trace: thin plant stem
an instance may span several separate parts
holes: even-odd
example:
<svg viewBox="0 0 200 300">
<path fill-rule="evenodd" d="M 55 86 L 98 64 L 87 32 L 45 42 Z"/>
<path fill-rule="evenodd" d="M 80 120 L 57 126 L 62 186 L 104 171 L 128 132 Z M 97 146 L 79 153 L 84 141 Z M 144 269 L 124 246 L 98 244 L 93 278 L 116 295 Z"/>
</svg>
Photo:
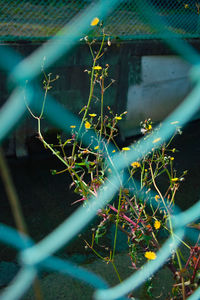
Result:
<svg viewBox="0 0 200 300">
<path fill-rule="evenodd" d="M 60 160 L 63 164 L 67 166 L 67 171 L 68 169 L 69 173 L 74 175 L 80 183 L 81 187 L 82 185 L 82 189 L 84 196 L 86 196 L 86 192 L 84 191 L 88 190 L 88 188 L 87 184 L 85 184 L 83 180 L 82 180 L 74 169 L 73 172 L 71 167 L 67 162 L 67 161 L 62 158 L 58 153 L 58 152 L 53 149 L 44 139 L 41 133 L 41 128 L 40 130 L 41 122 L 40 118 L 37 118 L 38 122 L 38 134 L 40 139 L 47 148 Z"/>
<path fill-rule="evenodd" d="M 119 282 L 122 282 L 122 280 L 118 271 L 114 262 L 111 258 L 111 256 L 108 260 L 108 258 L 105 258 L 96 251 L 93 247 L 94 240 L 94 236 L 93 234 L 92 241 L 92 245 L 91 245 L 85 240 L 84 240 L 87 246 L 93 251 L 95 255 L 101 259 L 103 261 L 108 262 L 106 263 L 111 262 L 115 272 L 119 280 Z"/>
<path fill-rule="evenodd" d="M 78 140 L 79 136 L 86 118 L 90 106 L 91 100 L 93 96 L 94 84 L 95 84 L 94 79 L 94 74 L 95 70 L 96 62 L 99 58 L 102 50 L 105 38 L 105 34 L 103 34 L 103 37 L 100 48 L 97 55 L 96 56 L 93 60 L 93 64 L 91 74 L 90 85 L 90 89 L 88 101 L 86 108 L 84 112 L 83 118 L 82 118 L 81 122 L 77 135 L 76 139 Z M 74 156 L 76 147 L 77 143 L 77 142 L 78 141 L 74 142 L 72 152 L 72 159 Z"/>
<path fill-rule="evenodd" d="M 113 262 L 114 260 L 114 259 L 116 248 L 117 239 L 118 225 L 120 217 L 119 214 L 120 216 L 121 203 L 122 189 L 121 187 L 119 193 L 118 208 L 117 217 L 115 229 L 114 243 L 113 247 L 112 260 Z"/>
<path fill-rule="evenodd" d="M 4 185 L 10 205 L 17 229 L 22 233 L 28 236 L 28 231 L 27 227 L 22 211 L 20 203 L 11 175 L 7 164 L 4 155 L 2 148 L 0 146 L 0 172 Z M 33 287 L 35 295 L 36 300 L 43 300 L 39 279 L 36 277 L 33 283 Z"/>
<path fill-rule="evenodd" d="M 48 91 L 50 84 L 50 83 L 48 80 L 47 87 L 45 88 L 45 92 L 43 100 L 41 112 L 39 118 L 40 120 L 42 118 L 44 111 L 44 109 L 46 101 Z"/>
<path fill-rule="evenodd" d="M 101 138 L 103 130 L 103 107 L 104 93 L 104 78 L 102 78 L 101 93 L 101 120 L 100 135 L 100 141 L 101 139 Z"/>
<path fill-rule="evenodd" d="M 115 271 L 117 276 L 119 280 L 119 282 L 122 282 L 122 280 L 119 273 L 113 260 L 111 260 L 111 262 Z"/>
<path fill-rule="evenodd" d="M 174 239 L 174 235 L 172 223 L 171 219 L 171 215 L 168 209 L 164 199 L 162 195 L 155 182 L 154 176 L 152 168 L 152 166 L 150 163 L 150 170 L 152 178 L 153 184 L 161 199 L 168 215 L 170 231 L 170 233 L 173 239 Z M 183 276 L 180 273 L 181 278 L 182 288 L 182 292 L 183 300 L 187 299 L 186 298 L 185 293 L 185 285 Z M 178 264 L 181 272 L 182 269 L 182 266 L 179 254 L 176 248 L 176 253 Z"/>
</svg>

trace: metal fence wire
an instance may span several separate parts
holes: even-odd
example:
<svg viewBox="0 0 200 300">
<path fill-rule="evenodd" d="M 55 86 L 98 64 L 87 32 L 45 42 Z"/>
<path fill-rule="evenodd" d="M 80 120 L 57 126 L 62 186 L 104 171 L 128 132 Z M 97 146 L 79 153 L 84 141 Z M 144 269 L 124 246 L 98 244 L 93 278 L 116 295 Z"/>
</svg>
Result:
<svg viewBox="0 0 200 300">
<path fill-rule="evenodd" d="M 176 121 L 182 126 L 187 122 L 199 108 L 200 86 L 200 55 L 181 37 L 186 36 L 198 36 L 198 13 L 199 7 L 196 1 L 146 1 L 121 1 L 117 0 L 85 1 L 33 1 L 1 1 L 1 40 L 23 38 L 32 39 L 53 37 L 25 59 L 20 58 L 11 48 L 0 48 L 0 67 L 7 71 L 15 86 L 12 93 L 0 112 L 0 141 L 3 141 L 25 115 L 26 109 L 23 98 L 24 84 L 28 79 L 29 83 L 27 90 L 30 108 L 40 111 L 40 104 L 34 101 L 40 92 L 32 83 L 41 70 L 41 62 L 44 56 L 48 57 L 46 64 L 50 66 L 77 43 L 77 39 L 83 36 L 90 28 L 90 22 L 95 17 L 105 20 L 105 24 L 109 27 L 113 35 L 118 35 L 125 38 L 129 36 L 136 38 L 140 36 L 151 37 L 159 36 L 181 56 L 193 65 L 191 76 L 194 82 L 194 87 L 191 93 L 171 115 L 164 120 L 163 126 L 148 139 L 141 139 L 141 146 L 147 154 L 152 148 L 152 144 L 155 139 L 159 139 L 158 146 L 173 135 L 174 127 L 170 124 Z M 19 260 L 21 264 L 21 269 L 10 286 L 5 289 L 1 295 L 2 300 L 20 299 L 30 286 L 39 271 L 45 269 L 57 271 L 81 280 L 95 288 L 94 298 L 99 300 L 120 299 L 127 299 L 125 295 L 139 286 L 164 264 L 171 255 L 173 250 L 177 248 L 179 240 L 188 234 L 187 224 L 199 218 L 200 201 L 186 211 L 182 212 L 176 206 L 173 212 L 172 221 L 175 235 L 180 239 L 174 239 L 171 235 L 157 254 L 157 259 L 148 263 L 141 269 L 122 282 L 113 287 L 109 287 L 107 283 L 97 275 L 73 264 L 69 261 L 57 258 L 53 254 L 64 245 L 68 244 L 92 219 L 98 210 L 107 204 L 119 188 L 121 183 L 117 177 L 111 174 L 108 181 L 99 189 L 98 198 L 91 197 L 88 208 L 81 207 L 50 234 L 36 244 L 29 238 L 24 236 L 17 231 L 1 223 L 0 228 L 0 240 L 5 243 L 19 250 Z M 64 109 L 56 100 L 49 98 L 44 112 L 46 117 L 58 127 L 67 132 L 71 124 L 80 125 L 80 120 L 70 112 Z M 127 167 L 132 162 L 142 157 L 132 149 L 126 153 L 126 161 L 123 153 L 116 153 L 113 159 L 116 168 L 119 172 Z M 192 300 L 200 298 L 200 287 L 188 298 Z M 196 232 L 190 230 L 189 235 L 196 241 L 197 237 Z M 86 145 L 90 143 L 89 138 L 84 141 Z M 113 150 L 110 145 L 108 152 Z M 58 42 L 62 39 L 63 43 Z"/>
<path fill-rule="evenodd" d="M 23 40 L 45 40 L 50 38 L 56 34 L 65 24 L 73 19 L 77 14 L 81 13 L 97 1 L 87 0 L 79 0 L 75 1 L 67 0 L 23 0 L 19 1 L 5 0 L 0 0 L 0 38 L 2 41 Z M 137 8 L 138 0 L 119 0 L 114 10 L 110 12 L 105 20 L 105 25 L 106 31 L 113 37 L 118 37 L 124 40 L 130 40 L 134 38 L 153 38 L 160 37 L 158 33 L 152 28 L 146 19 L 142 18 Z M 200 3 L 194 0 L 182 1 L 184 0 L 151 0 L 150 2 L 156 7 L 157 13 L 166 23 L 166 28 L 175 32 L 184 37 L 191 38 L 199 37 L 200 31 L 199 17 Z M 146 10 L 145 0 L 142 4 L 144 10 Z"/>
</svg>

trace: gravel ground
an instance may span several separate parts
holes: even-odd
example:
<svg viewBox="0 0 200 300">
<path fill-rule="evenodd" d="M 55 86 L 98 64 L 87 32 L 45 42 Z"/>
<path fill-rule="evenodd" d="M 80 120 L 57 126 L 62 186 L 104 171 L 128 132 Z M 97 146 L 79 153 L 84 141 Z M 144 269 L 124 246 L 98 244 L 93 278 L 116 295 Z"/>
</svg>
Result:
<svg viewBox="0 0 200 300">
<path fill-rule="evenodd" d="M 91 287 L 81 282 L 74 280 L 70 277 L 56 273 L 51 273 L 43 278 L 40 282 L 41 282 L 41 289 L 44 295 L 45 295 L 44 299 L 52 300 L 59 299 L 67 300 L 70 299 L 75 299 L 88 300 L 93 299 L 93 297 L 95 290 Z M 99 260 L 96 260 L 92 263 L 84 265 L 84 268 L 88 269 L 99 275 L 107 281 L 110 286 L 114 286 L 120 283 L 114 271 L 112 264 L 107 264 Z M 166 299 L 168 291 L 169 293 L 168 287 L 172 285 L 173 279 L 171 274 L 168 269 L 164 268 L 159 271 L 156 276 L 154 280 L 154 285 L 153 294 L 155 298 L 157 297 L 160 299 Z M 127 265 L 129 262 L 129 257 L 125 254 L 117 254 L 115 258 L 116 266 L 120 274 L 122 274 L 122 280 L 133 274 L 133 270 L 129 268 L 127 270 Z M 134 291 L 134 296 L 141 300 L 149 299 L 145 292 L 144 288 L 141 288 L 135 292 Z M 31 288 L 23 299 L 24 300 L 34 300 L 34 294 L 32 288 Z"/>
</svg>

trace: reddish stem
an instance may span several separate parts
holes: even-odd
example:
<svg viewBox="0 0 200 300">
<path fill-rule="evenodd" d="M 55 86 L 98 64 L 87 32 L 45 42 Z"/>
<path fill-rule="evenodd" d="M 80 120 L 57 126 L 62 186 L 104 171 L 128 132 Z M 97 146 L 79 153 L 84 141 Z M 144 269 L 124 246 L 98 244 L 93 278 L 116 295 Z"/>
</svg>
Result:
<svg viewBox="0 0 200 300">
<path fill-rule="evenodd" d="M 125 220 L 131 224 L 136 227 L 136 226 L 139 227 L 137 224 L 137 223 L 134 222 L 128 217 L 123 213 L 119 213 L 121 217 L 125 219 Z M 117 213 L 118 213 L 118 210 L 111 205 L 109 205 L 110 209 L 111 209 Z"/>
<path fill-rule="evenodd" d="M 197 269 L 198 271 L 198 266 L 200 262 L 200 254 L 194 267 L 194 269 L 193 274 L 191 279 L 191 283 L 193 283 L 196 275 Z"/>
</svg>

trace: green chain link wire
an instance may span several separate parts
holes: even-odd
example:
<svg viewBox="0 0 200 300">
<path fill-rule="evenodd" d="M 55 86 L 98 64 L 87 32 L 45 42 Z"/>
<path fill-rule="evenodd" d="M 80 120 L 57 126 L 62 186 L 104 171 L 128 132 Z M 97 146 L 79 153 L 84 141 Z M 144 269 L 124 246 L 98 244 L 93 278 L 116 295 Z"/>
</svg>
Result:
<svg viewBox="0 0 200 300">
<path fill-rule="evenodd" d="M 103 0 L 99 1 L 19 1 L 0 1 L 6 5 L 1 7 L 2 12 L 0 24 L 4 24 L 1 29 L 2 40 L 27 38 L 31 39 L 48 38 L 57 33 L 51 40 L 47 42 L 27 58 L 23 60 L 11 49 L 0 49 L 0 66 L 8 72 L 16 87 L 8 100 L 0 112 L 0 143 L 25 115 L 26 107 L 23 100 L 23 88 L 26 80 L 29 80 L 30 84 L 27 89 L 30 106 L 39 111 L 39 104 L 32 101 L 40 95 L 41 91 L 30 83 L 40 73 L 41 63 L 44 56 L 48 56 L 47 67 L 51 65 L 60 57 L 71 49 L 84 34 L 88 31 L 91 19 L 97 16 L 101 19 L 105 19 L 105 24 L 109 30 L 109 25 L 116 30 L 119 37 L 124 38 L 130 37 L 134 38 L 141 37 L 145 38 L 160 37 L 181 56 L 193 65 L 191 76 L 195 84 L 191 93 L 182 103 L 163 123 L 162 127 L 147 140 L 141 139 L 141 149 L 145 149 L 145 154 L 151 150 L 153 141 L 159 138 L 158 146 L 170 137 L 173 133 L 174 129 L 171 123 L 177 120 L 181 126 L 189 121 L 195 112 L 199 109 L 200 81 L 200 55 L 181 37 L 198 37 L 198 6 L 192 7 L 192 1 L 188 1 L 188 7 L 180 1 L 168 1 L 171 5 L 163 5 L 164 1 L 135 1 Z M 79 279 L 93 286 L 96 290 L 94 297 L 99 300 L 126 299 L 125 295 L 140 285 L 164 264 L 174 250 L 178 247 L 179 241 L 170 237 L 158 252 L 156 260 L 144 265 L 144 267 L 115 287 L 110 288 L 105 281 L 93 273 L 79 267 L 77 273 L 77 266 L 68 261 L 59 259 L 53 256 L 58 249 L 72 240 L 92 219 L 98 210 L 107 204 L 119 188 L 123 180 L 112 174 L 106 184 L 99 189 L 98 199 L 90 198 L 88 208 L 81 207 L 50 234 L 37 244 L 7 226 L 0 224 L 0 240 L 19 250 L 19 258 L 21 265 L 21 269 L 11 285 L 5 289 L 1 296 L 2 300 L 12 300 L 20 299 L 32 283 L 39 269 L 55 270 Z M 50 97 L 44 112 L 46 117 L 57 126 L 67 132 L 68 124 L 80 125 L 80 120 Z M 179 208 L 175 207 L 172 220 L 175 234 L 181 239 L 187 234 L 186 225 L 199 217 L 200 201 L 184 212 L 180 212 Z M 118 172 L 140 158 L 142 154 L 135 153 L 134 149 L 126 153 L 126 160 L 123 153 L 117 153 L 114 157 L 113 161 Z M 41 25 L 41 31 L 33 29 L 36 24 L 36 12 L 33 8 L 40 4 L 40 14 L 37 10 L 38 26 Z M 188 299 L 192 300 L 200 298 L 200 287 Z M 92 131 L 85 136 L 84 142 L 87 146 L 90 142 Z M 190 237 L 196 240 L 196 232 L 190 232 Z M 111 146 L 107 149 L 109 153 L 113 150 Z M 117 34 L 113 28 L 112 37 Z M 65 4 L 69 14 L 65 14 Z M 197 27 L 193 24 L 197 18 Z M 185 20 L 193 19 L 190 23 Z M 176 15 L 172 13 L 177 9 Z M 189 24 L 186 29 L 185 24 Z M 64 43 L 59 43 L 60 39 Z"/>
<path fill-rule="evenodd" d="M 65 24 L 70 21 L 79 13 L 83 12 L 92 3 L 97 1 L 87 0 L 66 1 L 46 0 L 23 0 L 19 1 L 1 0 L 0 27 L 0 35 L 2 41 L 25 40 L 29 40 L 33 41 L 40 40 L 49 39 L 62 29 Z M 106 31 L 113 37 L 118 37 L 123 40 L 141 39 L 148 38 L 162 38 L 150 25 L 147 20 L 143 19 L 139 13 L 137 7 L 138 0 L 120 0 L 115 8 L 105 21 Z M 175 32 L 186 38 L 197 38 L 200 34 L 199 10 L 198 1 L 170 0 L 150 0 L 155 6 L 159 15 L 166 23 L 166 28 Z M 145 1 L 141 1 L 143 9 L 147 11 Z"/>
</svg>

